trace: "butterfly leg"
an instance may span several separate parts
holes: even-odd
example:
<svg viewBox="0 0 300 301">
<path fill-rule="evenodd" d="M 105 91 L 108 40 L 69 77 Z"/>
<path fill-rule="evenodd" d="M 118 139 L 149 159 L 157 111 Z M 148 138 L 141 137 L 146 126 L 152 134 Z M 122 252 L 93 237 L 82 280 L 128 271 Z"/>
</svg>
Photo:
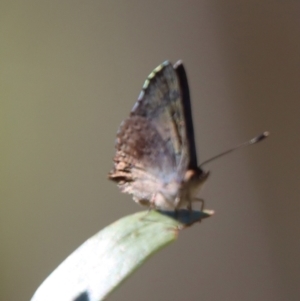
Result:
<svg viewBox="0 0 300 301">
<path fill-rule="evenodd" d="M 180 198 L 178 195 L 175 199 L 175 202 L 174 203 L 176 204 L 174 208 L 174 215 L 175 219 L 178 219 L 180 210 L 178 205 L 180 204 Z"/>
<path fill-rule="evenodd" d="M 145 215 L 146 216 L 141 217 L 141 220 L 145 219 L 149 214 L 151 211 L 156 209 L 155 205 L 155 201 L 156 193 L 154 193 L 151 198 L 149 202 L 148 202 L 149 204 L 148 209 Z"/>
<path fill-rule="evenodd" d="M 203 211 L 205 202 L 204 199 L 198 198 L 193 198 L 193 201 L 196 201 L 201 203 L 200 211 Z M 191 206 L 191 201 L 189 204 L 190 208 Z"/>
<path fill-rule="evenodd" d="M 174 218 L 177 220 L 179 217 L 179 211 L 176 207 L 174 210 Z"/>
<path fill-rule="evenodd" d="M 155 202 L 156 197 L 156 193 L 157 192 L 153 193 L 149 202 L 149 206 L 148 211 L 151 212 L 149 211 L 154 210 L 156 209 Z"/>
</svg>

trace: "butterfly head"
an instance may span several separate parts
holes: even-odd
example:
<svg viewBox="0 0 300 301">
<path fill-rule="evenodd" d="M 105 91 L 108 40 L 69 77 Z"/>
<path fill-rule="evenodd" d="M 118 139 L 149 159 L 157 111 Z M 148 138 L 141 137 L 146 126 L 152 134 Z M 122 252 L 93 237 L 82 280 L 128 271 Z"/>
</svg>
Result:
<svg viewBox="0 0 300 301">
<path fill-rule="evenodd" d="M 193 190 L 193 188 L 197 190 L 198 190 L 207 179 L 210 173 L 209 171 L 203 171 L 202 169 L 198 168 L 196 169 L 188 169 L 185 173 L 183 180 L 183 185 L 185 185 L 189 187 L 189 188 Z"/>
<path fill-rule="evenodd" d="M 193 199 L 195 199 L 197 195 L 197 194 L 204 183 L 207 179 L 210 173 L 202 170 L 203 169 L 198 168 L 196 169 L 188 169 L 185 173 L 182 184 L 181 195 L 182 193 L 181 199 L 190 202 L 188 203 L 193 202 Z"/>
</svg>

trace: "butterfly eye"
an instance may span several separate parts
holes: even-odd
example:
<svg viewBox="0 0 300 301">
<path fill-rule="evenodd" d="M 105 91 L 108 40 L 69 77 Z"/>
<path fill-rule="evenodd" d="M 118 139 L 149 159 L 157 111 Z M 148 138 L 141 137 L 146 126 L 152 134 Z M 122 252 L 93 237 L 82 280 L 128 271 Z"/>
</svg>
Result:
<svg viewBox="0 0 300 301">
<path fill-rule="evenodd" d="M 195 171 L 193 170 L 187 170 L 184 176 L 183 182 L 189 182 L 195 175 Z"/>
</svg>

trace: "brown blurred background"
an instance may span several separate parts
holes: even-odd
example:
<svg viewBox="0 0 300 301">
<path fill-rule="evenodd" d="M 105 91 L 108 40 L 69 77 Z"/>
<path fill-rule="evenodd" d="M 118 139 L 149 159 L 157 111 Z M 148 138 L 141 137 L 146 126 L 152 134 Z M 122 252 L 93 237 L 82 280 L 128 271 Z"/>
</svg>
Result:
<svg viewBox="0 0 300 301">
<path fill-rule="evenodd" d="M 31 1 L 2 1 L 0 12 L 1 68 L 0 117 L 1 150 L 0 241 L 0 301 L 29 300 L 36 289 L 52 270 L 86 239 L 116 219 L 141 209 L 126 195 L 121 194 L 114 183 L 109 182 L 106 175 L 112 166 L 115 134 L 120 123 L 130 111 L 149 72 L 164 60 L 183 59 L 188 73 L 192 97 L 194 122 L 199 157 L 200 161 L 266 130 L 271 130 L 272 136 L 260 145 L 245 149 L 209 164 L 212 175 L 201 194 L 206 200 L 206 207 L 216 211 L 215 216 L 181 233 L 178 241 L 153 257 L 115 293 L 111 295 L 110 300 L 273 300 L 299 300 L 300 252 L 299 218 L 300 210 L 299 160 L 300 92 L 299 84 L 300 68 L 300 1 L 162 1 Z"/>
</svg>

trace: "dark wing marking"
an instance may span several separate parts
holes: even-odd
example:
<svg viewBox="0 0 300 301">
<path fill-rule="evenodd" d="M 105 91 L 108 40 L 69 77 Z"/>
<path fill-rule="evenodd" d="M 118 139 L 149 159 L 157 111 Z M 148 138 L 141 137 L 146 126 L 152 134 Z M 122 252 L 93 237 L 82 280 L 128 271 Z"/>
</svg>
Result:
<svg viewBox="0 0 300 301">
<path fill-rule="evenodd" d="M 189 156 L 190 160 L 188 164 L 188 169 L 194 170 L 198 168 L 197 159 L 197 155 L 194 135 L 194 131 L 192 115 L 192 111 L 190 98 L 189 87 L 186 72 L 184 67 L 181 61 L 179 61 L 173 66 L 177 74 L 181 91 L 182 98 L 181 99 L 184 112 L 184 118 L 185 122 L 187 146 L 189 150 Z"/>
</svg>

